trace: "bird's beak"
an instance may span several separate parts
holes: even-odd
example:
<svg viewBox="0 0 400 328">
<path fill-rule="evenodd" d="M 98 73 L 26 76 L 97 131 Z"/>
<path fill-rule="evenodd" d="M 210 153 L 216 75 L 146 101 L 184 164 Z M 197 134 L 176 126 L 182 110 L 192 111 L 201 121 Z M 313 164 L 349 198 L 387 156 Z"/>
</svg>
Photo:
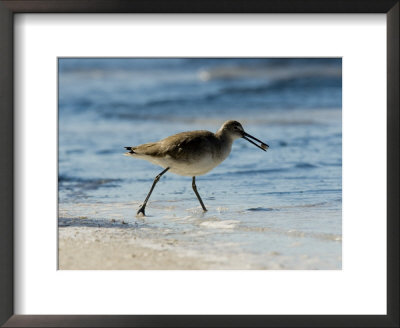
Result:
<svg viewBox="0 0 400 328">
<path fill-rule="evenodd" d="M 259 148 L 265 151 L 269 148 L 269 146 L 258 139 L 243 131 L 243 135 L 242 138 L 246 139 L 248 141 Z M 250 138 L 260 143 L 262 145 L 259 145 L 251 140 L 248 138 Z"/>
</svg>

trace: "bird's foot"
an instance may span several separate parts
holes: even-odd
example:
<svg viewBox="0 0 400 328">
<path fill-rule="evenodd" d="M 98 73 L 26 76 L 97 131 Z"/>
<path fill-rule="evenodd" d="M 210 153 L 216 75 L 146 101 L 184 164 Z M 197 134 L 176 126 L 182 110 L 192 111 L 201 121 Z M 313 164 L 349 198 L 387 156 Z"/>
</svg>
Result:
<svg viewBox="0 0 400 328">
<path fill-rule="evenodd" d="M 137 216 L 143 215 L 141 216 L 146 216 L 145 213 L 145 206 L 141 206 L 137 213 Z"/>
</svg>

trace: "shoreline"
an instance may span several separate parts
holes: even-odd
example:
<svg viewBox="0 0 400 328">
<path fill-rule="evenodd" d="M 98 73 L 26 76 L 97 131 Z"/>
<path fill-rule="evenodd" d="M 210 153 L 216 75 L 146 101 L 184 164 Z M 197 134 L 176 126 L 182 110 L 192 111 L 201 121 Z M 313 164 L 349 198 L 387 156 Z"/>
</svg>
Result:
<svg viewBox="0 0 400 328">
<path fill-rule="evenodd" d="M 255 252 L 249 250 L 244 242 L 232 241 L 230 237 L 234 229 L 229 225 L 224 225 L 217 221 L 218 225 L 200 225 L 192 231 L 186 230 L 176 231 L 135 221 L 129 223 L 122 220 L 102 220 L 83 217 L 67 218 L 63 217 L 58 220 L 58 270 L 65 270 L 341 270 L 341 261 L 324 261 L 320 255 L 304 254 L 296 254 L 301 241 L 303 237 L 292 234 L 286 235 L 291 252 L 281 247 L 272 247 Z M 260 231 L 265 238 L 274 238 L 273 233 L 268 235 L 268 231 Z M 337 242 L 333 238 L 319 241 L 325 243 Z"/>
</svg>

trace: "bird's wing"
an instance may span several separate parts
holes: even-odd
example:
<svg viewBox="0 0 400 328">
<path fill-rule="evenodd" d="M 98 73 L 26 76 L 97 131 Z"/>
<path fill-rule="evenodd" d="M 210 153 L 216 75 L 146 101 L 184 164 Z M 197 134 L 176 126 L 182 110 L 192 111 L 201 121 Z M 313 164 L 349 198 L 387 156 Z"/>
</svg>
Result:
<svg viewBox="0 0 400 328">
<path fill-rule="evenodd" d="M 215 145 L 217 144 L 214 139 L 216 139 L 215 135 L 208 131 L 199 130 L 201 131 L 182 132 L 168 137 L 157 142 L 144 144 L 134 147 L 129 147 L 131 152 L 138 155 L 142 155 L 154 157 L 169 157 L 175 160 L 190 161 L 194 161 L 204 153 L 214 156 L 217 150 Z"/>
<path fill-rule="evenodd" d="M 214 134 L 208 131 L 199 130 L 199 131 L 184 132 L 169 137 L 160 141 L 162 145 L 162 157 L 167 155 L 176 160 L 189 161 L 195 161 L 205 153 L 213 156 L 215 150 L 213 146 L 216 144 L 213 139 L 216 138 Z"/>
</svg>

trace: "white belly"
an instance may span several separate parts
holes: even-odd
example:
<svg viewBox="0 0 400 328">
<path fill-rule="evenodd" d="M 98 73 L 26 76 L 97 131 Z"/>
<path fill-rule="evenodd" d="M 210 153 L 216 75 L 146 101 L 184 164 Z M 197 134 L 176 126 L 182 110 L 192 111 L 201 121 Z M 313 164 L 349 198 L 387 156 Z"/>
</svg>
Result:
<svg viewBox="0 0 400 328">
<path fill-rule="evenodd" d="M 180 175 L 187 176 L 196 176 L 203 175 L 207 173 L 220 164 L 223 161 L 214 161 L 208 158 L 203 158 L 202 160 L 191 163 L 180 162 L 172 161 L 170 163 L 170 172 Z"/>
<path fill-rule="evenodd" d="M 133 157 L 144 159 L 152 163 L 160 166 L 164 168 L 170 167 L 169 172 L 184 176 L 196 176 L 203 175 L 207 173 L 220 164 L 225 158 L 221 158 L 218 160 L 213 159 L 211 156 L 204 156 L 199 160 L 191 162 L 181 161 L 177 161 L 168 156 L 163 158 L 157 158 L 149 156 L 143 155 L 138 155 L 134 154 Z"/>
</svg>

